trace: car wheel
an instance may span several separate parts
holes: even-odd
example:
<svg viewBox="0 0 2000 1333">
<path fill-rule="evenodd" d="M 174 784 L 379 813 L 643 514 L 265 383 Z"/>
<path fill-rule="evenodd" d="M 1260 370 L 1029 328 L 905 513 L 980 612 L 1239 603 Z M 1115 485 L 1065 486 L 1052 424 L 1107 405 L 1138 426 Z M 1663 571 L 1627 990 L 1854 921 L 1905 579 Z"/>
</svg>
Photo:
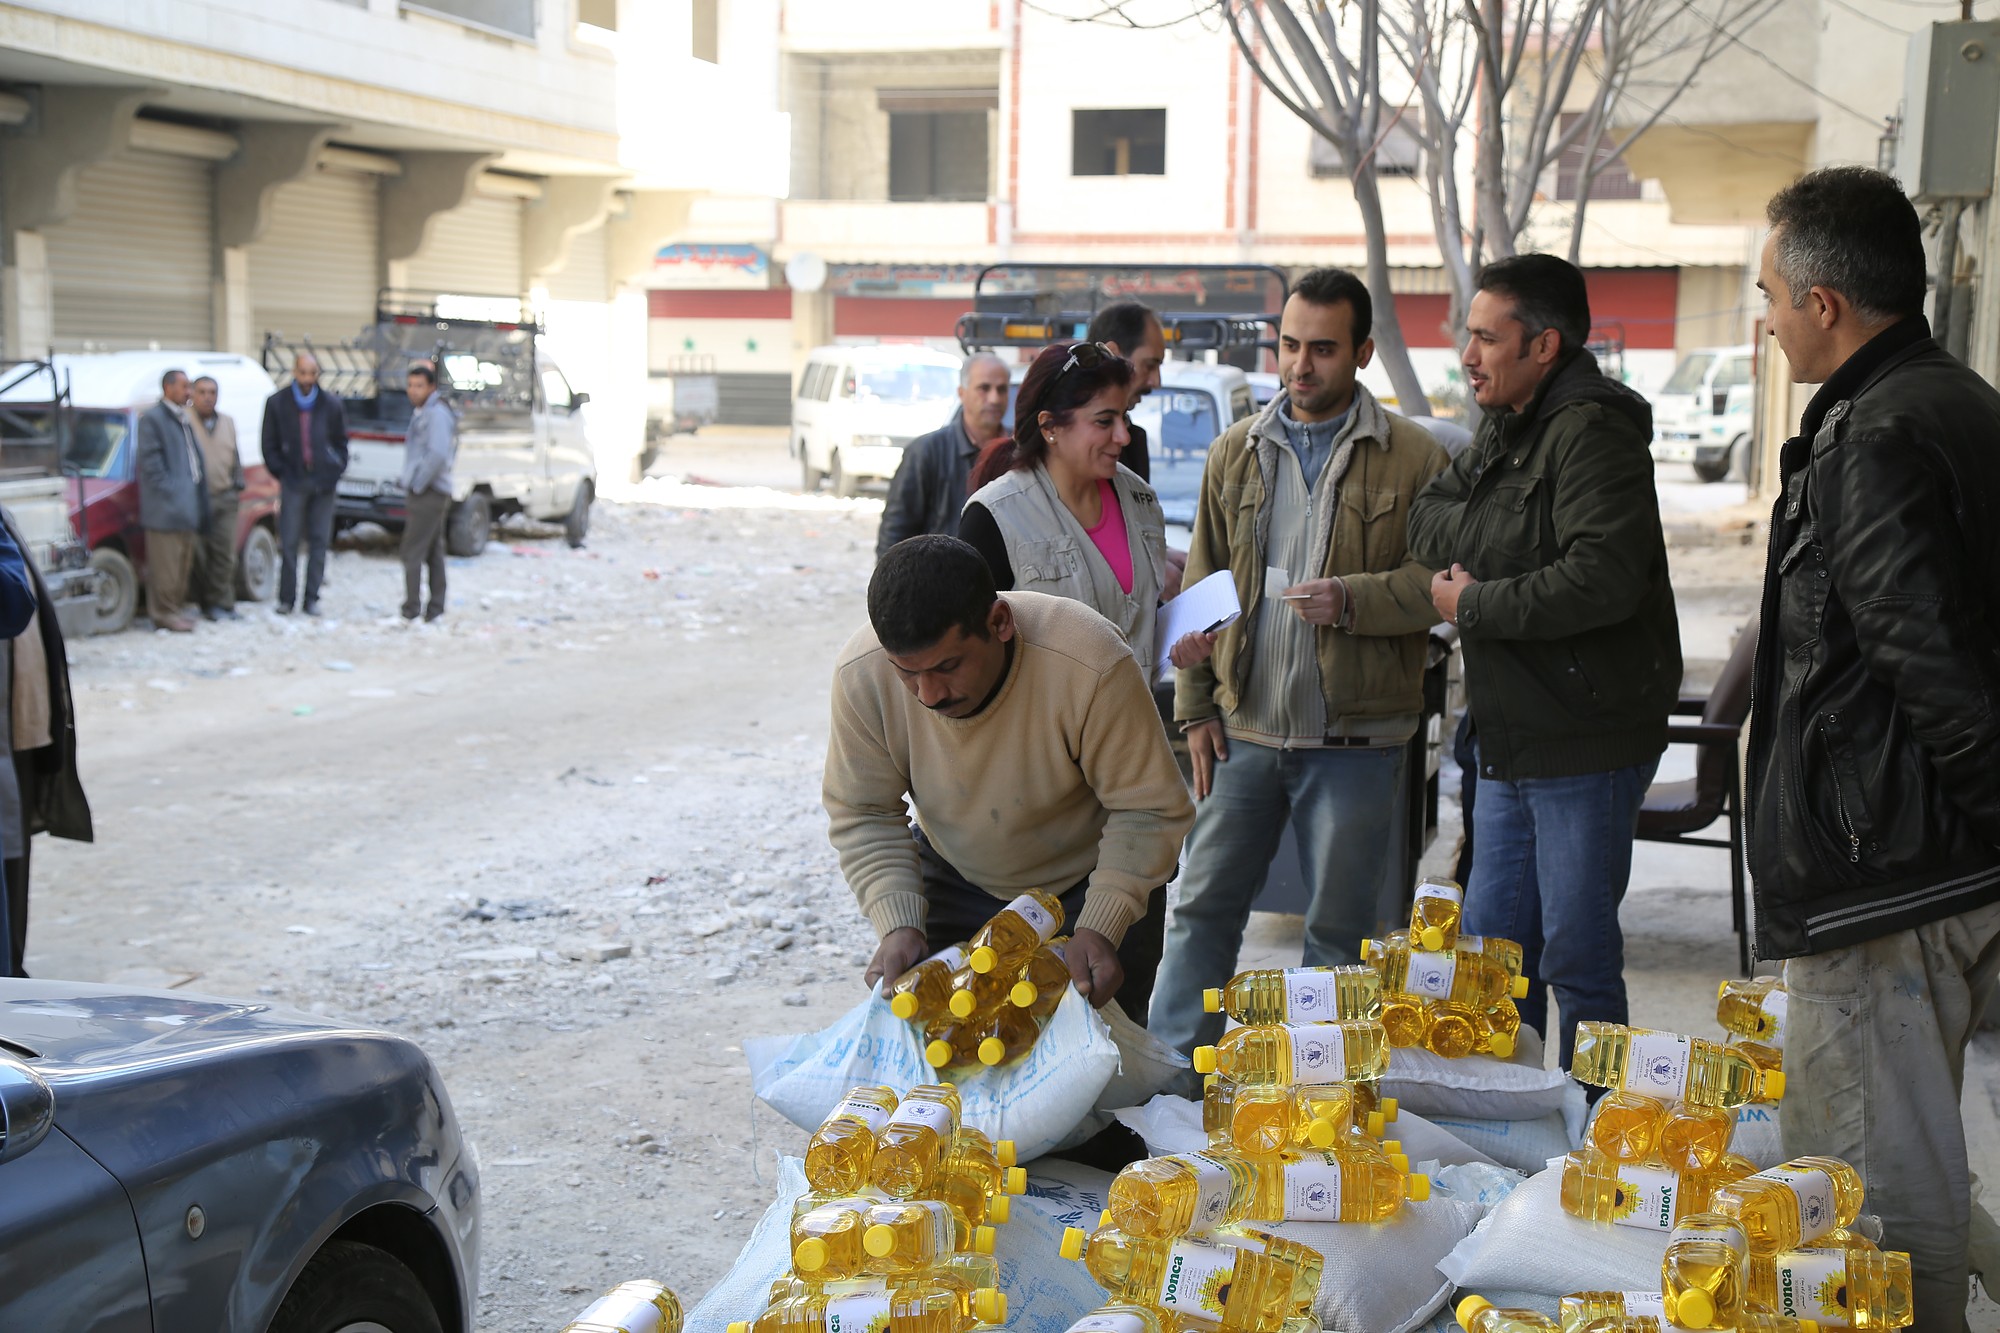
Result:
<svg viewBox="0 0 2000 1333">
<path fill-rule="evenodd" d="M 814 466 L 802 442 L 800 455 L 801 461 L 801 490 L 807 494 L 817 493 L 827 474 Z"/>
<path fill-rule="evenodd" d="M 454 505 L 447 519 L 446 546 L 450 555 L 471 558 L 482 553 L 491 535 L 492 515 L 490 498 L 483 492 L 476 492 Z"/>
<path fill-rule="evenodd" d="M 278 583 L 278 547 L 276 538 L 269 527 L 259 523 L 250 530 L 239 554 L 236 579 L 239 598 L 259 602 L 270 601 L 275 595 Z"/>
<path fill-rule="evenodd" d="M 1727 477 L 1731 469 L 1734 450 L 1733 445 L 1724 449 L 1719 457 L 1706 461 L 1697 458 L 1692 465 L 1695 474 L 1703 483 L 1714 483 L 1722 481 Z"/>
<path fill-rule="evenodd" d="M 136 613 L 138 598 L 138 582 L 133 566 L 124 554 L 112 547 L 99 547 L 91 552 L 90 563 L 98 577 L 92 632 L 99 634 L 117 633 L 128 627 Z"/>
<path fill-rule="evenodd" d="M 571 549 L 583 546 L 588 532 L 591 506 L 594 498 L 594 489 L 588 480 L 579 483 L 576 499 L 570 514 L 565 518 L 563 525 L 566 543 Z"/>
<path fill-rule="evenodd" d="M 423 1286 L 409 1268 L 385 1251 L 369 1245 L 337 1240 L 328 1243 L 305 1268 L 287 1294 L 270 1326 L 270 1333 L 442 1333 L 440 1321 Z"/>
<path fill-rule="evenodd" d="M 844 471 L 839 453 L 835 451 L 830 458 L 830 475 L 833 492 L 837 497 L 850 498 L 858 493 L 858 479 Z"/>
</svg>

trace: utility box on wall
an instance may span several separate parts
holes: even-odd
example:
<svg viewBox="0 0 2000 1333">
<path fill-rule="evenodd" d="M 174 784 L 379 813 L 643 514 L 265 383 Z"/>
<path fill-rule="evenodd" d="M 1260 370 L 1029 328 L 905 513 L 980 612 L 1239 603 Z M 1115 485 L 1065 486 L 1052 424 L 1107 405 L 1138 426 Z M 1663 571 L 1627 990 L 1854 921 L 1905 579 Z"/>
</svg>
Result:
<svg viewBox="0 0 2000 1333">
<path fill-rule="evenodd" d="M 1933 24 L 1911 35 L 1906 69 L 1905 118 L 1897 148 L 1896 173 L 1909 197 L 1917 201 L 1984 198 L 1992 192 L 1997 134 L 2000 129 L 2000 21 L 1964 21 Z"/>
</svg>

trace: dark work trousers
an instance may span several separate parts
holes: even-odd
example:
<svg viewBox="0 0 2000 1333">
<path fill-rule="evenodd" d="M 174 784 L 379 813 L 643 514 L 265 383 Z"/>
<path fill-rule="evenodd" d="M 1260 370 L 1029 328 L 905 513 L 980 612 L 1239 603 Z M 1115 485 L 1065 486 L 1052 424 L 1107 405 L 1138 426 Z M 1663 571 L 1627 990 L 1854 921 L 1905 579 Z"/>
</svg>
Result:
<svg viewBox="0 0 2000 1333">
<path fill-rule="evenodd" d="M 1461 773 L 1461 793 L 1462 841 L 1453 876 L 1462 889 L 1469 888 L 1474 848 L 1474 809 L 1478 771 L 1472 718 L 1469 707 L 1460 714 L 1453 746 L 1453 755 Z"/>
<path fill-rule="evenodd" d="M 198 600 L 204 612 L 233 609 L 235 604 L 236 532 L 240 506 L 237 492 L 232 489 L 219 492 L 211 491 L 209 498 L 209 521 L 202 535 L 198 566 Z"/>
<path fill-rule="evenodd" d="M 28 813 L 39 799 L 38 786 L 41 780 L 37 762 L 40 751 L 14 752 L 12 759 L 17 778 L 22 821 L 14 837 L 5 840 L 8 851 L 16 852 L 0 863 L 0 873 L 4 873 L 5 922 L 1 924 L 0 935 L 8 938 L 8 946 L 0 949 L 0 976 L 26 977 L 24 963 L 27 932 L 31 840 L 28 828 Z"/>
<path fill-rule="evenodd" d="M 445 528 L 452 497 L 447 493 L 427 491 L 407 498 L 406 517 L 400 550 L 406 588 L 401 614 L 406 620 L 415 619 L 421 610 L 432 620 L 444 613 L 446 601 L 446 565 Z M 421 598 L 423 573 L 428 568 L 431 598 L 426 608 Z"/>
<path fill-rule="evenodd" d="M 933 951 L 967 940 L 1008 902 L 970 882 L 940 856 L 918 829 L 914 831 L 919 851 L 927 909 L 926 937 Z M 1129 1018 L 1144 1027 L 1163 948 L 1166 904 L 1164 891 L 1157 889 L 1149 896 L 1147 914 L 1129 927 L 1117 951 L 1126 976 L 1115 998 Z M 1066 922 L 1059 932 L 1067 935 L 1083 906 L 1088 878 L 1058 895 Z"/>
<path fill-rule="evenodd" d="M 317 604 L 333 530 L 336 497 L 333 491 L 316 491 L 305 484 L 287 483 L 281 487 L 280 530 L 280 583 L 277 602 L 281 608 L 292 608 L 298 595 L 296 562 L 299 544 L 303 538 L 309 548 L 304 591 L 304 606 L 311 607 Z"/>
</svg>

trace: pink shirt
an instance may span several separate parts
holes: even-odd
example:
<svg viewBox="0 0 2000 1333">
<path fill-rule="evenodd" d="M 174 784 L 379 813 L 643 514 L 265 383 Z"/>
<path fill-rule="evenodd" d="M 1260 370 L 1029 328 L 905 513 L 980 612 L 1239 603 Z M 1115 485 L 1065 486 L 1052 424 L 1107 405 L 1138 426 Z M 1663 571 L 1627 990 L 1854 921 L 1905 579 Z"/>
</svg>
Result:
<svg viewBox="0 0 2000 1333">
<path fill-rule="evenodd" d="M 1113 484 L 1108 480 L 1099 480 L 1102 511 L 1100 522 L 1087 530 L 1087 534 L 1104 557 L 1123 591 L 1130 594 L 1134 583 L 1134 570 L 1126 527 Z"/>
</svg>

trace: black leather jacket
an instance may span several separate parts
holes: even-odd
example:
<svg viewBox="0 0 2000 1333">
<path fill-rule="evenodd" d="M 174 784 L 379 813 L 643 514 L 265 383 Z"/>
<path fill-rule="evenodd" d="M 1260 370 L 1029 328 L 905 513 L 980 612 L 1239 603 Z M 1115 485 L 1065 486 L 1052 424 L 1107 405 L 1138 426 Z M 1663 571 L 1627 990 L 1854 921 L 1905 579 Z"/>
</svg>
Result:
<svg viewBox="0 0 2000 1333">
<path fill-rule="evenodd" d="M 2000 393 L 1936 345 L 1920 316 L 1887 329 L 1850 358 L 1815 395 L 1800 435 L 1783 445 L 1783 490 L 1773 515 L 1754 682 L 1748 782 L 1748 848 L 1757 904 L 1757 952 L 1764 959 L 1814 954 L 1876 938 L 2000 900 L 2000 455 Z"/>
</svg>

